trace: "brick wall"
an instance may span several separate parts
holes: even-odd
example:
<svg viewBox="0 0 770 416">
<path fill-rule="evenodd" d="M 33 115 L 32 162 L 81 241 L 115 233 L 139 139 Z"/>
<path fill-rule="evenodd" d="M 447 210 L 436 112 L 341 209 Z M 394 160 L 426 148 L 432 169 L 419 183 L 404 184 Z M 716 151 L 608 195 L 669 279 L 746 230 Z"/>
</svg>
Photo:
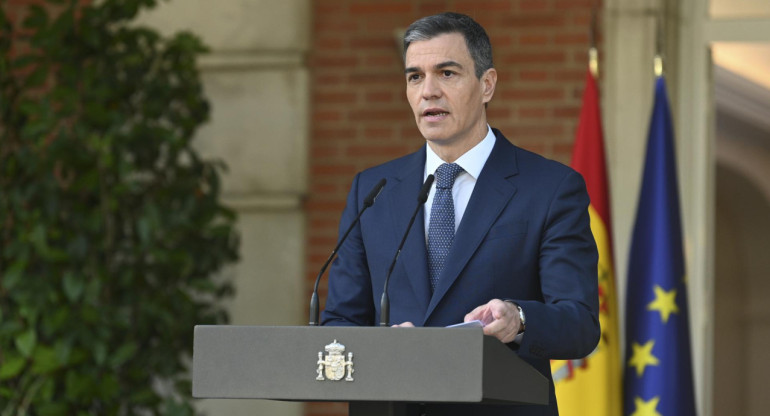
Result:
<svg viewBox="0 0 770 416">
<path fill-rule="evenodd" d="M 586 65 L 593 0 L 400 0 L 378 1 L 355 0 L 318 0 L 313 2 L 313 45 L 310 61 L 312 79 L 309 195 L 305 207 L 307 214 L 307 260 L 308 297 L 319 268 L 336 243 L 338 222 L 352 178 L 356 172 L 415 150 L 424 144 L 405 98 L 403 67 L 394 32 L 422 16 L 449 10 L 468 14 L 484 26 L 492 40 L 495 65 L 499 75 L 496 93 L 488 109 L 490 125 L 499 129 L 517 145 L 565 163 L 569 161 L 579 110 Z M 306 415 L 346 415 L 347 405 L 336 403 L 313 403 L 308 405 Z M 322 284 L 322 305 L 326 293 Z"/>
</svg>

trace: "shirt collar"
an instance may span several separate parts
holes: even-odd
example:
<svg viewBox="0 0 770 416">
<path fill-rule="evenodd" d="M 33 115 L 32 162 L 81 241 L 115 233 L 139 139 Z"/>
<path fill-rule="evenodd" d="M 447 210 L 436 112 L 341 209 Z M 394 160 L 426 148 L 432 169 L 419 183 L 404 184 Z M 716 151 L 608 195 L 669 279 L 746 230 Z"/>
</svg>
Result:
<svg viewBox="0 0 770 416">
<path fill-rule="evenodd" d="M 454 163 L 457 163 L 467 173 L 477 180 L 481 172 L 486 161 L 491 153 L 495 143 L 495 136 L 488 124 L 487 126 L 488 130 L 484 139 L 457 159 Z M 435 174 L 436 169 L 445 162 L 432 150 L 430 146 L 426 143 L 426 151 L 425 178 L 429 174 Z"/>
</svg>

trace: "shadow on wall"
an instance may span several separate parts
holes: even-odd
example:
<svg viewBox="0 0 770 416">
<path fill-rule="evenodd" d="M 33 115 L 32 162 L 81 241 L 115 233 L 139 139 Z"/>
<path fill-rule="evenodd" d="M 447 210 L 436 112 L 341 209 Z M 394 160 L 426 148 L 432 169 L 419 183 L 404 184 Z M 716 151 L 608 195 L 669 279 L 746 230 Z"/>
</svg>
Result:
<svg viewBox="0 0 770 416">
<path fill-rule="evenodd" d="M 739 414 L 746 415 L 763 415 L 770 406 L 770 398 L 764 390 L 764 379 L 770 371 L 770 354 L 766 347 L 770 341 L 770 304 L 766 300 L 770 295 L 770 191 L 770 125 L 766 119 L 758 119 L 752 114 L 769 113 L 768 104 L 752 107 L 751 102 L 769 103 L 763 97 L 770 95 L 769 91 L 755 85 L 755 91 L 741 97 L 741 88 L 731 90 L 734 99 L 722 100 L 725 85 L 718 82 L 725 79 L 716 70 L 717 122 L 716 216 L 715 246 L 714 329 L 714 416 Z"/>
</svg>

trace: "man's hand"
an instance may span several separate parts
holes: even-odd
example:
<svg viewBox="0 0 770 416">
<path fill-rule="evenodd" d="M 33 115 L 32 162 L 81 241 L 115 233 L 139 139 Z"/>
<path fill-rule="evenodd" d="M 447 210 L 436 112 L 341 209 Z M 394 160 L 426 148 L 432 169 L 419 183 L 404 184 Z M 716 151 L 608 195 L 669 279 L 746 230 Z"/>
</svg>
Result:
<svg viewBox="0 0 770 416">
<path fill-rule="evenodd" d="M 415 327 L 414 324 L 408 321 L 400 324 L 392 325 L 392 327 L 398 327 L 402 328 L 409 327 Z"/>
<path fill-rule="evenodd" d="M 494 336 L 504 343 L 508 343 L 512 342 L 518 333 L 521 324 L 517 307 L 512 302 L 508 302 L 497 299 L 494 299 L 486 304 L 476 308 L 464 317 L 465 322 L 476 320 L 481 321 L 484 325 L 483 330 L 484 334 Z"/>
</svg>

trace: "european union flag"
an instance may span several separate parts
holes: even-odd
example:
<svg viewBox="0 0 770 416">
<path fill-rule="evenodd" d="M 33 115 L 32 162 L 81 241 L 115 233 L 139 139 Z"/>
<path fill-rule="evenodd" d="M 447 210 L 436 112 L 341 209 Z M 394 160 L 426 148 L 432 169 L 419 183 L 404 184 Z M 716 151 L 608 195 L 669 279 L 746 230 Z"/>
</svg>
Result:
<svg viewBox="0 0 770 416">
<path fill-rule="evenodd" d="M 692 373 L 686 280 L 682 242 L 679 200 L 672 125 L 664 78 L 657 77 L 655 101 L 650 125 L 646 158 L 636 221 L 633 233 L 629 263 L 626 320 L 626 344 L 624 414 L 632 416 L 687 416 L 696 414 Z"/>
</svg>

